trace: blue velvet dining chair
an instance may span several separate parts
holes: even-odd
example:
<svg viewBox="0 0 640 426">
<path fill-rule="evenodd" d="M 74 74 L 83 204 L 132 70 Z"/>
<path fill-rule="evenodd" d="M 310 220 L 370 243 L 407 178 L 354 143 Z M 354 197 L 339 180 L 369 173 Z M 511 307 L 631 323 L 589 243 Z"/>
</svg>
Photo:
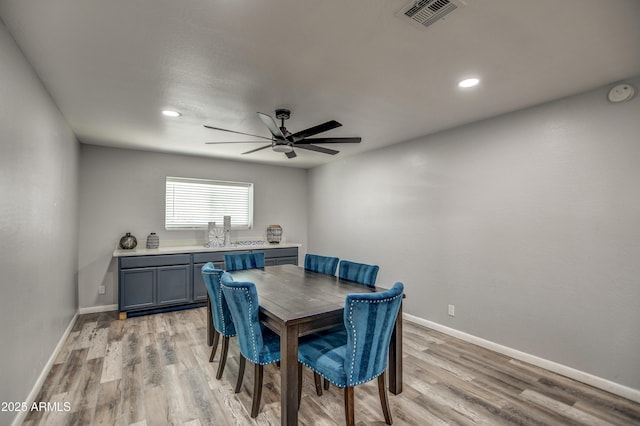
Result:
<svg viewBox="0 0 640 426">
<path fill-rule="evenodd" d="M 236 253 L 224 254 L 225 268 L 228 271 L 242 270 L 247 269 L 264 268 L 265 262 L 265 252 L 257 252 L 255 253 Z"/>
<path fill-rule="evenodd" d="M 381 292 L 348 295 L 345 300 L 344 317 L 344 330 L 330 333 L 315 334 L 299 342 L 298 357 L 299 362 L 340 388 L 344 388 L 346 425 L 354 425 L 354 387 L 372 380 L 378 377 L 378 387 L 381 404 L 386 424 L 392 424 L 385 383 L 385 371 L 387 367 L 388 351 L 392 334 L 403 296 L 403 283 L 397 282 L 391 289 Z"/>
<path fill-rule="evenodd" d="M 280 362 L 280 339 L 278 335 L 259 322 L 259 305 L 258 296 L 255 284 L 251 282 L 235 282 L 230 274 L 224 273 L 221 278 L 221 288 L 227 302 L 236 329 L 240 351 L 240 358 L 238 378 L 235 389 L 236 394 L 241 389 L 246 360 L 248 360 L 254 364 L 254 390 L 251 414 L 252 418 L 256 418 L 259 412 L 263 378 L 263 365 Z"/>
<path fill-rule="evenodd" d="M 229 309 L 221 290 L 220 283 L 221 277 L 224 271 L 215 268 L 214 264 L 210 262 L 203 266 L 202 270 L 202 274 L 210 300 L 212 313 L 212 319 L 214 328 L 213 345 L 209 361 L 212 363 L 218 346 L 220 336 L 222 336 L 221 353 L 216 378 L 221 379 L 224 370 L 227 358 L 230 337 L 234 337 L 236 333 Z"/>
<path fill-rule="evenodd" d="M 340 261 L 338 276 L 339 278 L 370 286 L 375 286 L 377 275 L 379 269 L 379 265 L 371 265 L 344 260 Z"/>
<path fill-rule="evenodd" d="M 379 269 L 379 265 L 372 265 L 345 260 L 341 260 L 339 265 L 338 278 L 370 286 L 375 286 L 377 275 Z M 330 386 L 329 382 L 326 378 L 324 381 L 324 389 L 328 390 Z M 336 331 L 332 329 L 331 331 Z"/>
<path fill-rule="evenodd" d="M 307 270 L 318 272 L 324 274 L 331 275 L 335 275 L 338 266 L 339 258 L 335 257 L 331 257 L 312 254 L 307 253 L 305 256 L 304 267 Z"/>
</svg>

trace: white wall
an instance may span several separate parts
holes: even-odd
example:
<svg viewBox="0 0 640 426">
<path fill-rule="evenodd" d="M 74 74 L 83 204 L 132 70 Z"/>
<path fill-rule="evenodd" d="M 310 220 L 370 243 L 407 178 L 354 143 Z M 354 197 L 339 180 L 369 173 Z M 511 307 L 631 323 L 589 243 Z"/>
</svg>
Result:
<svg viewBox="0 0 640 426">
<path fill-rule="evenodd" d="M 625 104 L 609 104 L 605 97 L 609 87 L 462 127 L 316 168 L 309 172 L 309 251 L 381 265 L 377 283 L 387 287 L 397 280 L 406 282 L 406 313 L 636 389 L 640 387 L 640 96 Z M 447 315 L 447 304 L 455 304 L 455 318 Z M 640 88 L 640 77 L 631 81 Z"/>
<path fill-rule="evenodd" d="M 307 239 L 306 170 L 179 155 L 100 147 L 81 144 L 80 190 L 79 253 L 79 298 L 80 308 L 90 308 L 117 304 L 117 260 L 111 256 L 121 236 L 128 232 L 136 236 L 139 245 L 145 247 L 147 234 L 155 231 L 159 236 L 161 245 L 174 241 L 184 245 L 193 242 L 204 243 L 205 231 L 164 231 L 165 176 L 175 176 L 250 182 L 254 182 L 254 229 L 246 231 L 232 231 L 231 239 L 266 239 L 266 229 L 269 224 L 280 224 L 283 228 L 285 241 L 301 243 L 300 254 L 305 252 Z M 98 295 L 99 285 L 106 285 L 106 295 Z"/>
<path fill-rule="evenodd" d="M 3 344 L 0 350 L 0 402 L 25 401 L 77 310 L 77 190 L 78 144 L 58 109 L 0 20 L 0 280 L 0 340 Z M 0 424 L 10 424 L 16 413 L 3 411 L 0 415 Z"/>
</svg>

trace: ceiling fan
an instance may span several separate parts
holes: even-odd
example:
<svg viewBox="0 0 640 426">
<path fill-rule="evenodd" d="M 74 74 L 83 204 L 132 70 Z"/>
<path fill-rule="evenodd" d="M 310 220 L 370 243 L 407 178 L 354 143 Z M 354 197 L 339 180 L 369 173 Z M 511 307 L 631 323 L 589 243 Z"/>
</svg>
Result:
<svg viewBox="0 0 640 426">
<path fill-rule="evenodd" d="M 279 127 L 274 119 L 269 115 L 259 112 L 257 114 L 269 130 L 272 138 L 226 129 L 205 125 L 205 128 L 250 136 L 271 141 L 271 143 L 255 149 L 242 153 L 243 154 L 248 154 L 271 147 L 276 152 L 282 152 L 290 159 L 297 156 L 293 148 L 298 148 L 333 155 L 339 153 L 339 151 L 314 145 L 315 144 L 346 143 L 361 143 L 361 137 L 341 137 L 309 138 L 312 136 L 342 126 L 342 124 L 334 120 L 294 133 L 289 132 L 284 125 L 284 121 L 290 119 L 291 111 L 287 109 L 275 109 L 275 117 L 282 121 Z M 205 142 L 209 144 L 250 143 L 262 143 L 259 141 L 238 141 L 234 142 Z"/>
</svg>

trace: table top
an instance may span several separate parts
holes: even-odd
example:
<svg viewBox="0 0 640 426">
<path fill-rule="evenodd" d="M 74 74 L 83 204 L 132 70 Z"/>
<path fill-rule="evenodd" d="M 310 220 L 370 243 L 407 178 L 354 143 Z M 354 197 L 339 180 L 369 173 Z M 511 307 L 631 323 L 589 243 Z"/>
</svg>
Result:
<svg viewBox="0 0 640 426">
<path fill-rule="evenodd" d="M 370 287 L 357 283 L 339 279 L 335 276 L 328 275 L 306 270 L 301 267 L 293 265 L 279 265 L 256 269 L 240 270 L 229 272 L 236 281 L 248 281 L 256 284 L 261 313 L 265 314 L 285 324 L 292 322 L 308 322 L 322 316 L 341 314 L 344 309 L 346 295 L 354 293 L 366 293 L 377 292 L 387 290 L 380 287 Z"/>
</svg>

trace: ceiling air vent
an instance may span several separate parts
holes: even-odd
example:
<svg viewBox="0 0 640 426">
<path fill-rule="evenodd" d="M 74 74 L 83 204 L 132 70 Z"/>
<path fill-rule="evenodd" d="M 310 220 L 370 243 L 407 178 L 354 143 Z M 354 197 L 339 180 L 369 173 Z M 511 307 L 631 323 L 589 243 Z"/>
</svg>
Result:
<svg viewBox="0 0 640 426">
<path fill-rule="evenodd" d="M 423 28 L 427 27 L 451 13 L 464 4 L 464 2 L 452 0 L 419 0 L 417 1 L 412 1 L 403 7 L 396 15 L 397 16 Z"/>
</svg>

